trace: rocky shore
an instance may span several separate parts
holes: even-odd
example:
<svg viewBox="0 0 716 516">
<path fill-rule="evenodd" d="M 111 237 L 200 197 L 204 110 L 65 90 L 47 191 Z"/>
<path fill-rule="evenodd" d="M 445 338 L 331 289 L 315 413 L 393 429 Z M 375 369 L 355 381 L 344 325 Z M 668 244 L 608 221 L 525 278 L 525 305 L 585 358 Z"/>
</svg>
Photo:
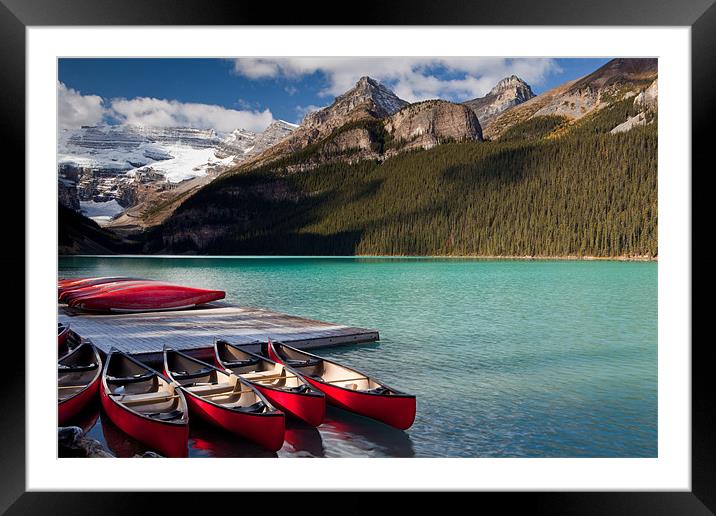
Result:
<svg viewBox="0 0 716 516">
<path fill-rule="evenodd" d="M 97 440 L 87 437 L 83 429 L 77 426 L 58 427 L 58 456 L 61 458 L 76 457 L 91 458 L 115 458 L 116 456 L 109 451 Z M 150 451 L 135 455 L 135 457 L 144 458 L 158 458 L 162 456 Z"/>
</svg>

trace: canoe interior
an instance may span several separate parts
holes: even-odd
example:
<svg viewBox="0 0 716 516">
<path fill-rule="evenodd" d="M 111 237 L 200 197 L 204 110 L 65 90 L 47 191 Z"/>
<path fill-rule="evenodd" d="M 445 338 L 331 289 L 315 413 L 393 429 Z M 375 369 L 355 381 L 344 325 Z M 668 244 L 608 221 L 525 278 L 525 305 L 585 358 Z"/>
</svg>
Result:
<svg viewBox="0 0 716 516">
<path fill-rule="evenodd" d="M 259 404 L 263 404 L 263 409 L 253 413 L 261 413 L 270 411 L 274 408 L 250 386 L 240 381 L 236 375 L 224 373 L 213 366 L 175 351 L 169 350 L 165 351 L 167 372 L 171 377 L 189 392 L 198 396 L 205 400 L 228 409 L 239 409 L 257 406 Z"/>
<path fill-rule="evenodd" d="M 101 370 L 101 362 L 93 346 L 89 344 L 85 344 L 75 349 L 73 352 L 58 360 L 58 402 L 66 401 L 85 389 L 93 381 L 97 378 Z M 71 371 L 63 370 L 60 366 L 65 366 L 84 369 L 79 371 Z"/>
<path fill-rule="evenodd" d="M 174 414 L 173 421 L 179 422 L 187 417 L 187 409 L 185 402 L 181 396 L 177 396 L 174 387 L 151 370 L 118 353 L 112 353 L 108 360 L 105 379 L 107 392 L 113 399 L 123 405 L 128 409 L 136 413 L 161 420 L 163 414 Z M 115 381 L 111 378 L 133 378 L 128 381 Z"/>
<path fill-rule="evenodd" d="M 290 371 L 283 365 L 274 362 L 236 348 L 222 341 L 217 341 L 216 346 L 217 354 L 223 365 L 235 374 L 240 375 L 243 379 L 255 382 L 262 386 L 287 390 L 309 389 L 310 385 L 304 379 Z M 246 365 L 231 364 L 239 361 L 252 362 Z"/>
<path fill-rule="evenodd" d="M 395 392 L 366 375 L 355 370 L 278 343 L 274 343 L 274 349 L 287 365 L 304 376 L 320 380 L 334 386 L 356 391 L 371 391 L 379 389 L 383 390 L 382 394 L 388 395 Z"/>
<path fill-rule="evenodd" d="M 66 337 L 58 346 L 58 357 L 60 360 L 65 357 L 74 350 L 78 348 L 82 343 L 80 337 L 68 328 Z"/>
</svg>

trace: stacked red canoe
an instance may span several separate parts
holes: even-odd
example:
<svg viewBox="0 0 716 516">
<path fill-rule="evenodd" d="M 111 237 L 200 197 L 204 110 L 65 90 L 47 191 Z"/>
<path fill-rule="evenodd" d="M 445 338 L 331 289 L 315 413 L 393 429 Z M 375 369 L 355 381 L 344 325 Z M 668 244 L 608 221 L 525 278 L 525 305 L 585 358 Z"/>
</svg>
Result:
<svg viewBox="0 0 716 516">
<path fill-rule="evenodd" d="M 58 350 L 61 357 L 58 363 L 58 397 L 59 423 L 64 424 L 78 414 L 100 390 L 104 411 L 123 431 L 168 456 L 187 456 L 189 412 L 203 419 L 273 451 L 280 449 L 284 443 L 285 415 L 300 419 L 312 426 L 319 426 L 323 421 L 327 403 L 383 422 L 399 429 L 407 429 L 413 424 L 416 412 L 416 397 L 393 388 L 353 368 L 269 339 L 264 356 L 249 352 L 222 340 L 214 341 L 214 366 L 176 350 L 164 348 L 164 372 L 157 371 L 128 355 L 113 348 L 107 357 L 100 375 L 102 361 L 94 345 L 77 340 L 67 324 L 58 324 Z M 224 298 L 224 291 L 200 289 L 144 279 L 112 276 L 63 280 L 58 283 L 58 300 L 75 308 L 99 312 L 137 312 L 188 308 Z"/>
<path fill-rule="evenodd" d="M 171 284 L 158 281 L 124 277 L 99 277 L 97 278 L 84 278 L 60 281 L 58 285 L 58 300 L 67 304 L 71 307 L 89 311 L 102 312 L 135 312 L 184 309 L 225 298 L 225 291 L 203 289 Z"/>
</svg>

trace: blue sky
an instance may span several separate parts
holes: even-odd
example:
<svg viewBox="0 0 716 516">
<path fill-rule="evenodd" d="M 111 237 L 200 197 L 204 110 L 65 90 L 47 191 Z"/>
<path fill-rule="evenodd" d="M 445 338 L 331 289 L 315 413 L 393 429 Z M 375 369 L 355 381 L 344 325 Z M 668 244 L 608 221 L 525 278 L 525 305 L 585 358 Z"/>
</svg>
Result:
<svg viewBox="0 0 716 516">
<path fill-rule="evenodd" d="M 501 78 L 514 74 L 526 80 L 537 94 L 589 73 L 605 63 L 609 59 L 463 58 L 315 58 L 168 59 L 60 59 L 58 66 L 60 122 L 65 128 L 102 123 L 143 123 L 147 125 L 188 125 L 215 128 L 224 132 L 240 123 L 242 128 L 260 130 L 277 118 L 298 124 L 307 111 L 330 104 L 335 96 L 349 89 L 361 75 L 368 75 L 378 79 L 408 101 L 439 98 L 455 101 L 462 101 L 484 95 Z"/>
</svg>

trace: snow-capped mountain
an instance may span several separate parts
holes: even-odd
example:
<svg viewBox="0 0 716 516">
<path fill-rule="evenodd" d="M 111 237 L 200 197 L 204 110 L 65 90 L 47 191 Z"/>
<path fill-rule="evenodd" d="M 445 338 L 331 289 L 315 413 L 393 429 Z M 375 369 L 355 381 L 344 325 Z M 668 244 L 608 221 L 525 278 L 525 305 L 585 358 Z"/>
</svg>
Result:
<svg viewBox="0 0 716 516">
<path fill-rule="evenodd" d="M 71 169 L 90 170 L 102 176 L 124 173 L 153 164 L 153 170 L 157 173 L 165 176 L 168 182 L 177 182 L 206 173 L 206 167 L 215 164 L 214 149 L 221 141 L 215 131 L 186 128 L 154 128 L 122 125 L 118 126 L 106 126 L 84 127 L 78 130 L 65 132 L 60 135 L 58 153 L 58 166 L 61 171 Z"/>
<path fill-rule="evenodd" d="M 147 190 L 146 185 L 169 185 L 220 171 L 261 151 L 288 135 L 297 126 L 278 120 L 261 133 L 238 129 L 227 135 L 222 135 L 213 130 L 181 127 L 163 128 L 123 125 L 86 126 L 76 130 L 67 130 L 60 133 L 58 140 L 58 165 L 60 198 L 68 206 L 76 209 L 78 204 L 83 212 L 102 223 L 118 213 L 118 205 L 128 207 L 137 200 L 139 189 Z"/>
<path fill-rule="evenodd" d="M 228 134 L 217 146 L 215 154 L 219 157 L 238 156 L 243 155 L 253 148 L 257 133 L 243 129 L 237 129 Z"/>
</svg>

